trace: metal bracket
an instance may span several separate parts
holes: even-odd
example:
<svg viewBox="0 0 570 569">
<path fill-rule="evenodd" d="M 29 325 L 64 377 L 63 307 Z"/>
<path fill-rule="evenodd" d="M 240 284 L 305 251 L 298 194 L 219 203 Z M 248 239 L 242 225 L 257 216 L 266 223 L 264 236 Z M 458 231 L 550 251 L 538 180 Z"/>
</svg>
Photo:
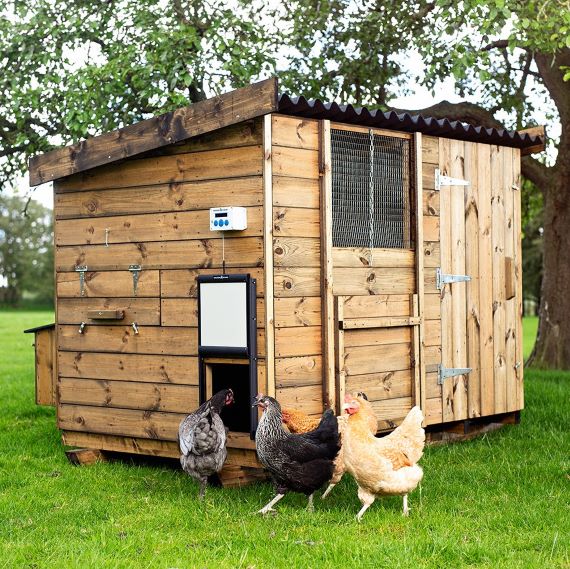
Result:
<svg viewBox="0 0 570 569">
<path fill-rule="evenodd" d="M 451 377 L 469 374 L 472 370 L 472 368 L 446 368 L 439 364 L 438 365 L 438 379 L 437 381 L 439 385 L 442 385 L 445 379 Z"/>
<path fill-rule="evenodd" d="M 435 190 L 438 191 L 440 190 L 442 186 L 466 186 L 471 185 L 469 181 L 444 175 L 442 175 L 440 169 L 436 168 L 435 171 Z"/>
<path fill-rule="evenodd" d="M 86 324 L 83 320 L 80 324 L 79 331 L 78 329 L 79 334 L 83 334 Z"/>
<path fill-rule="evenodd" d="M 135 264 L 129 266 L 129 270 L 132 274 L 133 280 L 133 295 L 137 297 L 137 289 L 140 271 L 141 271 L 141 265 Z"/>
<path fill-rule="evenodd" d="M 80 279 L 80 295 L 82 298 L 85 294 L 84 286 L 85 284 L 85 273 L 87 272 L 88 268 L 87 266 L 75 266 L 75 271 L 79 273 Z"/>
<path fill-rule="evenodd" d="M 442 290 L 446 283 L 447 284 L 462 282 L 468 282 L 472 280 L 470 276 L 466 275 L 450 274 L 446 274 L 442 272 L 441 268 L 436 268 L 436 286 L 438 290 Z"/>
<path fill-rule="evenodd" d="M 137 323 L 138 322 L 133 322 L 132 325 L 133 331 L 134 329 L 134 334 L 137 335 L 139 334 L 139 329 Z"/>
</svg>

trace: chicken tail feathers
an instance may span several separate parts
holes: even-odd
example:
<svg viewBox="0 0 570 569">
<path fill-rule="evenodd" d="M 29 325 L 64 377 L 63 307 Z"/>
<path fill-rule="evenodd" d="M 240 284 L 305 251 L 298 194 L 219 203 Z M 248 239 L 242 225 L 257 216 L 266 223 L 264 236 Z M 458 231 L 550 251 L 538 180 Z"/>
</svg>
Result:
<svg viewBox="0 0 570 569">
<path fill-rule="evenodd" d="M 425 443 L 425 432 L 421 425 L 424 419 L 422 411 L 418 406 L 414 406 L 410 411 L 399 427 L 394 430 L 390 437 L 394 439 L 406 439 L 405 450 L 406 457 L 411 464 L 415 464 L 422 456 Z"/>
</svg>

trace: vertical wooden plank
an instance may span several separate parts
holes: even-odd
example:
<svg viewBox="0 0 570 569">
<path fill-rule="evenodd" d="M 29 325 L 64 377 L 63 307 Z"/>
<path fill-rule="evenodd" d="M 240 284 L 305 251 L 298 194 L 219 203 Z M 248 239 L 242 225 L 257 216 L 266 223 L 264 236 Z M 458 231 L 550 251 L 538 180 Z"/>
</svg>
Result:
<svg viewBox="0 0 570 569">
<path fill-rule="evenodd" d="M 452 274 L 466 275 L 465 246 L 465 186 L 456 186 L 451 188 L 451 270 Z M 461 368 L 467 366 L 467 349 L 466 340 L 467 336 L 466 321 L 466 289 L 468 283 L 460 282 L 451 285 L 452 291 L 452 336 L 453 340 L 452 367 Z M 463 374 L 447 380 L 453 390 L 453 415 L 455 420 L 467 418 L 467 379 Z M 465 149 L 465 142 L 453 140 L 451 144 L 451 177 L 465 179 L 464 161 Z"/>
<path fill-rule="evenodd" d="M 425 380 L 426 376 L 424 356 L 425 309 L 424 284 L 424 255 L 423 212 L 423 181 L 422 177 L 423 151 L 422 133 L 414 133 L 414 142 L 415 170 L 414 174 L 415 200 L 415 216 L 416 224 L 415 231 L 416 235 L 415 252 L 417 297 L 417 310 L 413 314 L 421 319 L 418 326 L 414 328 L 414 343 L 418 351 L 415 367 L 415 373 L 418 372 L 413 400 L 415 405 L 419 405 L 425 415 L 426 403 L 426 387 Z"/>
<path fill-rule="evenodd" d="M 451 186 L 443 186 L 440 190 L 440 239 L 441 271 L 446 272 L 451 272 L 452 263 L 451 254 Z M 453 341 L 452 330 L 452 291 L 450 286 L 445 286 L 441 292 L 441 335 L 442 341 L 441 364 L 450 368 L 452 360 Z M 454 421 L 453 409 L 453 384 L 448 378 L 442 386 L 442 416 L 444 422 Z M 440 170 L 443 175 L 451 175 L 451 140 L 440 138 L 439 142 Z"/>
<path fill-rule="evenodd" d="M 493 328 L 493 296 L 492 277 L 493 273 L 492 222 L 491 171 L 491 146 L 482 143 L 478 148 L 478 160 L 477 169 L 479 210 L 478 227 L 479 269 L 478 273 L 479 291 L 479 326 L 480 348 L 480 384 L 481 416 L 493 415 L 494 410 L 494 377 L 493 354 L 494 347 Z"/>
<path fill-rule="evenodd" d="M 321 284 L 323 376 L 323 397 L 326 407 L 334 409 L 336 400 L 335 391 L 334 331 L 333 265 L 332 254 L 332 174 L 331 151 L 330 121 L 322 119 L 319 123 L 320 173 L 321 182 L 320 189 L 321 194 L 320 199 L 321 211 L 320 226 L 321 248 Z M 335 412 L 340 413 L 340 407 Z"/>
<path fill-rule="evenodd" d="M 420 356 L 420 348 L 421 344 L 420 339 L 420 323 L 413 326 L 412 342 L 413 358 L 412 366 L 413 368 L 412 397 L 413 405 L 421 405 L 421 375 L 420 371 L 423 365 L 423 361 Z M 418 294 L 412 294 L 412 304 L 413 312 L 416 316 L 419 311 Z"/>
<path fill-rule="evenodd" d="M 524 405 L 523 336 L 522 326 L 523 304 L 522 275 L 522 234 L 521 199 L 520 160 L 520 150 L 512 149 L 513 209 L 514 251 L 515 277 L 515 298 L 516 302 L 515 323 L 515 360 L 516 392 L 515 409 L 522 409 Z"/>
<path fill-rule="evenodd" d="M 505 165 L 506 147 L 493 146 L 491 150 L 492 202 L 492 239 L 493 255 L 492 259 L 493 275 L 492 287 L 493 293 L 493 335 L 494 339 L 493 350 L 494 380 L 494 388 L 495 398 L 494 413 L 503 413 L 507 411 L 506 400 L 506 361 L 505 357 L 506 343 L 505 339 L 506 335 L 505 288 L 504 272 L 505 266 L 504 260 L 505 240 L 505 204 L 504 177 L 503 172 Z"/>
<path fill-rule="evenodd" d="M 509 270 L 509 278 L 507 278 L 507 269 L 512 268 L 512 263 L 507 263 L 507 258 L 513 259 L 515 247 L 513 171 L 513 149 L 505 147 L 503 151 L 503 183 L 505 219 L 504 223 L 505 239 L 504 257 L 503 264 L 505 273 L 503 281 L 504 285 L 505 319 L 505 339 L 506 411 L 513 411 L 517 409 L 516 403 L 517 397 L 517 383 L 515 366 L 516 360 L 516 319 L 517 299 L 513 297 L 508 298 L 507 284 L 512 274 Z"/>
<path fill-rule="evenodd" d="M 335 368 L 336 390 L 336 405 L 339 412 L 342 408 L 346 391 L 345 353 L 344 336 L 345 332 L 339 327 L 338 323 L 344 319 L 344 305 L 347 298 L 343 296 L 336 296 L 335 313 Z"/>
<path fill-rule="evenodd" d="M 465 172 L 466 178 L 470 183 L 466 190 L 465 215 L 466 252 L 465 257 L 466 274 L 470 275 L 472 280 L 466 284 L 467 320 L 467 367 L 472 368 L 467 384 L 468 418 L 479 417 L 481 412 L 480 371 L 480 331 L 479 322 L 480 316 L 479 289 L 480 285 L 479 260 L 479 193 L 478 170 L 478 155 L 479 145 L 475 143 L 465 143 Z"/>
<path fill-rule="evenodd" d="M 274 270 L 273 247 L 273 208 L 272 153 L 272 117 L 269 113 L 263 117 L 263 185 L 264 199 L 263 203 L 264 213 L 264 268 L 265 290 L 265 320 L 266 342 L 265 350 L 266 358 L 266 370 L 267 392 L 269 396 L 275 397 L 275 360 L 274 315 Z"/>
</svg>

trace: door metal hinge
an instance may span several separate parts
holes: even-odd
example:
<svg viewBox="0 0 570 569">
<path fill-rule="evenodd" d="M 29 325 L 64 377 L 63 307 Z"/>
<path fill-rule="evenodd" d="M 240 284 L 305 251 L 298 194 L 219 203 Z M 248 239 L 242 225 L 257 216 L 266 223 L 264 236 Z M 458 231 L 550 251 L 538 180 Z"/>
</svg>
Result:
<svg viewBox="0 0 570 569">
<path fill-rule="evenodd" d="M 80 296 L 83 297 L 85 293 L 85 273 L 87 272 L 88 268 L 87 266 L 75 266 L 75 271 L 79 273 L 80 281 Z"/>
<path fill-rule="evenodd" d="M 450 177 L 451 176 L 442 175 L 440 169 L 435 169 L 435 190 L 438 191 L 440 190 L 442 186 L 466 186 L 471 185 L 469 181 L 462 179 Z"/>
<path fill-rule="evenodd" d="M 438 384 L 442 385 L 445 379 L 451 377 L 468 374 L 472 371 L 472 368 L 447 368 L 440 364 L 438 366 Z"/>
<path fill-rule="evenodd" d="M 132 274 L 133 282 L 133 295 L 137 297 L 137 290 L 139 278 L 139 276 L 141 269 L 141 265 L 137 264 L 133 264 L 129 266 L 129 270 Z"/>
<path fill-rule="evenodd" d="M 452 274 L 446 274 L 442 272 L 441 268 L 436 268 L 436 286 L 438 290 L 442 290 L 446 283 L 447 284 L 462 282 L 468 282 L 472 280 L 470 276 L 466 275 Z"/>
</svg>

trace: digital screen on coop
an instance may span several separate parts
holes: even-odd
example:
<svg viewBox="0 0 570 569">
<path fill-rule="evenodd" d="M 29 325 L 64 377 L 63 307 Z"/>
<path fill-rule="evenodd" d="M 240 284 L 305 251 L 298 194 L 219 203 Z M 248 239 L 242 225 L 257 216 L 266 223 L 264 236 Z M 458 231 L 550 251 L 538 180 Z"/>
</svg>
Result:
<svg viewBox="0 0 570 569">
<path fill-rule="evenodd" d="M 227 212 L 224 212 L 220 213 L 215 213 L 214 216 L 216 218 L 225 218 L 229 215 L 228 214 Z"/>
<path fill-rule="evenodd" d="M 247 348 L 248 344 L 247 323 L 247 286 L 245 282 L 201 282 L 200 287 L 200 345 L 206 347 Z"/>
</svg>

